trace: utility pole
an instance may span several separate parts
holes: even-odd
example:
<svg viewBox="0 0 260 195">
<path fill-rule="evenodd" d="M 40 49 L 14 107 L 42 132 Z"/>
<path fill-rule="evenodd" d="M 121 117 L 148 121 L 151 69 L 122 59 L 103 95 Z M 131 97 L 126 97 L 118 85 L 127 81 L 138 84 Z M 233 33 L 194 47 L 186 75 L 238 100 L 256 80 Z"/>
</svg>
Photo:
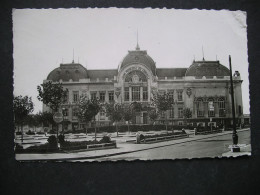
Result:
<svg viewBox="0 0 260 195">
<path fill-rule="evenodd" d="M 231 91 L 231 96 L 232 106 L 232 110 L 233 126 L 233 132 L 232 137 L 233 141 L 233 145 L 237 145 L 238 141 L 238 137 L 236 129 L 236 123 L 235 112 L 234 97 L 233 81 L 232 74 L 232 68 L 231 61 L 231 57 L 229 54 L 229 61 L 230 75 Z M 233 147 L 233 152 L 238 152 L 240 151 L 240 148 L 236 149 L 236 151 L 235 151 Z"/>
</svg>

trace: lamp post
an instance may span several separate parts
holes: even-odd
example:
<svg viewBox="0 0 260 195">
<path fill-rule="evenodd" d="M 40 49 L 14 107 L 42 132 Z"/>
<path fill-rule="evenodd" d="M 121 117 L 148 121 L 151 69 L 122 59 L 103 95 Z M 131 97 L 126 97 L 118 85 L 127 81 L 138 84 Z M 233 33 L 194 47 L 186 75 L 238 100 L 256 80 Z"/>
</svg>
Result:
<svg viewBox="0 0 260 195">
<path fill-rule="evenodd" d="M 232 137 L 233 141 L 233 145 L 237 145 L 238 141 L 238 137 L 236 129 L 236 123 L 235 112 L 234 97 L 233 81 L 232 74 L 232 68 L 231 61 L 231 57 L 229 54 L 229 59 L 230 75 L 231 91 L 231 96 L 232 106 L 232 110 L 233 126 L 233 132 Z"/>
</svg>

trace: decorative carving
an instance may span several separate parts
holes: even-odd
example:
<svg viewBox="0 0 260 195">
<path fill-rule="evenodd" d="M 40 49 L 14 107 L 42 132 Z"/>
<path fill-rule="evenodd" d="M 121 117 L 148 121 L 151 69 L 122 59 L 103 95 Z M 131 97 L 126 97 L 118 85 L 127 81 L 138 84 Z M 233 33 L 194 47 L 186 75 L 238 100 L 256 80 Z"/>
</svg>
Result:
<svg viewBox="0 0 260 195">
<path fill-rule="evenodd" d="M 192 89 L 190 88 L 189 87 L 186 91 L 186 93 L 189 97 L 189 99 L 192 93 Z"/>
<path fill-rule="evenodd" d="M 141 68 L 143 67 L 136 66 L 132 66 L 134 67 L 131 67 L 126 70 L 125 71 L 123 75 L 125 76 L 129 73 L 133 71 L 137 71 L 138 70 L 142 72 L 143 74 L 144 72 L 144 74 L 148 79 L 149 77 L 149 76 L 145 69 Z"/>
<path fill-rule="evenodd" d="M 120 87 L 116 87 L 115 89 L 115 93 L 118 99 L 118 95 L 119 96 L 121 92 L 121 88 Z"/>
<path fill-rule="evenodd" d="M 134 76 L 133 74 L 132 81 L 134 83 L 138 83 L 139 81 L 139 77 L 136 73 Z"/>
</svg>

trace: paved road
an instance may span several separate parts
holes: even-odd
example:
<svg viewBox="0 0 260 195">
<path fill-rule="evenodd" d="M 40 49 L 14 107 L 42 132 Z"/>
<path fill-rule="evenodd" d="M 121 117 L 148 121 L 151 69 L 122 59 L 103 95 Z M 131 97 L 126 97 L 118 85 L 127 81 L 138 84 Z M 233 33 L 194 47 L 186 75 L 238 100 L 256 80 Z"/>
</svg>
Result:
<svg viewBox="0 0 260 195">
<path fill-rule="evenodd" d="M 152 159 L 169 159 L 194 158 L 211 157 L 215 157 L 220 156 L 224 153 L 229 151 L 228 147 L 232 142 L 232 134 L 227 134 L 229 135 L 224 135 L 207 139 L 195 141 L 179 144 L 157 148 L 139 152 L 135 152 L 122 155 L 113 156 L 109 157 L 96 159 L 97 160 L 134 160 L 139 159 L 143 160 Z M 239 139 L 239 144 L 250 144 L 250 131 L 244 131 L 238 133 Z"/>
</svg>

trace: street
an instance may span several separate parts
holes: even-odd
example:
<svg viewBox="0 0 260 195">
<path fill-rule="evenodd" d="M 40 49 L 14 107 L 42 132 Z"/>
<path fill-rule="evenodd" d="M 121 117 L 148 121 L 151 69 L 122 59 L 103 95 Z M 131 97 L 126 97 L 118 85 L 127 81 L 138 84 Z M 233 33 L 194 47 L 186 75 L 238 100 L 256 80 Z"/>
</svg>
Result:
<svg viewBox="0 0 260 195">
<path fill-rule="evenodd" d="M 200 140 L 188 142 L 182 144 L 178 144 L 151 149 L 143 151 L 129 153 L 127 154 L 119 155 L 95 159 L 98 160 L 134 160 L 138 159 L 142 160 L 157 159 L 180 159 L 187 158 L 189 159 L 194 158 L 213 157 L 217 157 L 217 156 L 221 157 L 223 153 L 227 152 L 230 150 L 228 147 L 232 142 L 232 134 L 225 135 L 221 135 L 216 137 Z M 238 133 L 239 139 L 239 144 L 250 144 L 250 131 L 243 131 Z"/>
</svg>

